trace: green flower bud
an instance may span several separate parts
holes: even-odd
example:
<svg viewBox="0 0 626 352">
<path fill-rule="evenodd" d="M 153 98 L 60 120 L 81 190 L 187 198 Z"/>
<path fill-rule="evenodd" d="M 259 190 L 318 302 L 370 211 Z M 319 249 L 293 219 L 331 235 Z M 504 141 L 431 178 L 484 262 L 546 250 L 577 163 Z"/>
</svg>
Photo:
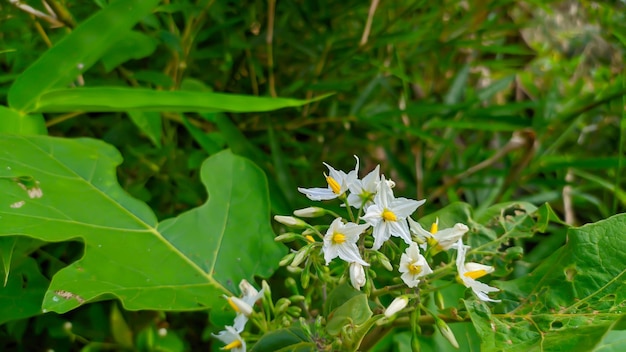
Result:
<svg viewBox="0 0 626 352">
<path fill-rule="evenodd" d="M 285 266 L 292 262 L 296 254 L 294 253 L 289 253 L 283 257 L 279 263 L 279 266 Z"/>
<path fill-rule="evenodd" d="M 454 334 L 447 324 L 442 319 L 436 318 L 435 317 L 437 327 L 441 333 L 450 343 L 453 347 L 458 349 L 459 345 L 456 339 Z"/>
<path fill-rule="evenodd" d="M 306 208 L 305 208 L 294 211 L 294 215 L 298 216 L 299 217 L 309 218 L 313 218 L 322 216 L 326 214 L 326 210 L 322 208 L 318 207 L 308 207 Z"/>
<path fill-rule="evenodd" d="M 311 245 L 307 245 L 299 250 L 291 264 L 291 266 L 296 267 L 306 260 L 312 247 Z"/>
<path fill-rule="evenodd" d="M 274 238 L 276 239 L 273 239 L 277 242 L 281 242 L 286 243 L 291 242 L 301 237 L 301 235 L 296 233 L 290 232 L 286 232 L 288 233 L 284 233 Z"/>
<path fill-rule="evenodd" d="M 276 302 L 274 310 L 274 315 L 277 316 L 285 312 L 290 305 L 291 305 L 291 301 L 289 299 L 285 298 L 281 298 Z"/>
<path fill-rule="evenodd" d="M 300 316 L 302 311 L 302 310 L 300 307 L 296 306 L 291 306 L 287 308 L 287 314 L 295 318 Z"/>
<path fill-rule="evenodd" d="M 388 258 L 383 254 L 379 252 L 377 252 L 377 257 L 379 261 L 384 268 L 389 271 L 393 271 L 393 267 Z"/>
<path fill-rule="evenodd" d="M 280 223 L 290 227 L 299 228 L 303 228 L 307 227 L 307 224 L 303 221 L 297 218 L 290 216 L 286 216 L 276 215 L 275 217 L 274 215 L 274 220 Z"/>
</svg>

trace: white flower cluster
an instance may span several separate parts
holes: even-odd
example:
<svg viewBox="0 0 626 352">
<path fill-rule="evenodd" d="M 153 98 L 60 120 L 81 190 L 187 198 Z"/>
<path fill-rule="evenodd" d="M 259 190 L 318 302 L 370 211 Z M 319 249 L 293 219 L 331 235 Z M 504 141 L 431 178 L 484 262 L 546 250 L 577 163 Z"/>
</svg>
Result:
<svg viewBox="0 0 626 352">
<path fill-rule="evenodd" d="M 229 304 L 237 313 L 233 326 L 225 326 L 225 330 L 221 331 L 213 336 L 217 338 L 226 344 L 222 349 L 225 350 L 230 350 L 234 352 L 246 352 L 246 344 L 240 335 L 240 334 L 244 329 L 249 317 L 253 312 L 253 305 L 263 296 L 264 290 L 257 291 L 250 283 L 243 279 L 240 283 L 239 287 L 242 292 L 242 298 L 224 296 L 227 300 Z"/>
<path fill-rule="evenodd" d="M 328 174 L 324 174 L 328 188 L 297 188 L 300 192 L 306 195 L 309 199 L 317 201 L 340 198 L 349 206 L 358 209 L 365 214 L 357 219 L 357 223 L 345 221 L 339 216 L 331 223 L 323 239 L 322 249 L 327 266 L 336 256 L 349 263 L 351 283 L 357 290 L 365 285 L 366 280 L 363 266 L 370 266 L 361 256 L 358 243 L 364 233 L 370 228 L 374 240 L 371 250 L 378 251 L 384 243 L 392 237 L 399 237 L 409 246 L 400 258 L 399 270 L 401 278 L 408 287 L 417 287 L 421 278 L 433 272 L 420 250 L 425 250 L 430 246 L 436 251 L 447 250 L 452 248 L 458 251 L 456 263 L 461 282 L 467 287 L 471 288 L 478 298 L 485 301 L 496 301 L 488 297 L 487 293 L 499 290 L 475 280 L 494 271 L 494 267 L 473 263 L 465 263 L 465 256 L 468 246 L 463 245 L 462 237 L 470 229 L 464 224 L 458 223 L 451 228 L 438 231 L 438 221 L 433 225 L 430 232 L 423 229 L 421 225 L 410 217 L 426 200 L 421 201 L 394 196 L 392 188 L 396 184 L 379 173 L 379 165 L 362 179 L 358 178 L 359 160 L 356 156 L 356 168 L 347 173 L 324 163 L 328 170 Z M 309 211 L 302 210 L 295 215 L 306 215 Z M 413 240 L 412 235 L 420 242 L 420 246 Z M 314 209 L 319 213 L 319 208 L 306 208 Z"/>
</svg>

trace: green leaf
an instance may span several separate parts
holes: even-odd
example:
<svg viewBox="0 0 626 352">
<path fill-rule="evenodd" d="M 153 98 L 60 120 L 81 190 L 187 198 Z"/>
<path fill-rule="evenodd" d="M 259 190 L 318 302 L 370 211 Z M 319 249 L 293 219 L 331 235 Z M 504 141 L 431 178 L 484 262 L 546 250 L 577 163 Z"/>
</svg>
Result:
<svg viewBox="0 0 626 352">
<path fill-rule="evenodd" d="M 32 112 L 35 108 L 37 100 L 42 94 L 52 89 L 65 87 L 94 64 L 114 44 L 140 20 L 148 14 L 160 1 L 156 0 L 118 0 L 110 4 L 82 23 L 54 46 L 43 54 L 16 79 L 10 89 L 8 95 L 9 106 L 22 112 Z"/>
<path fill-rule="evenodd" d="M 157 46 L 157 40 L 143 33 L 135 31 L 129 31 L 119 36 L 122 38 L 110 47 L 108 51 L 102 56 L 102 62 L 105 68 L 106 72 L 110 72 L 116 67 L 125 62 L 132 59 L 140 59 L 151 55 L 155 50 Z"/>
<path fill-rule="evenodd" d="M 100 87 L 98 88 L 85 88 L 61 89 L 48 92 L 42 95 L 36 104 L 35 110 L 39 112 L 69 112 L 79 110 L 87 112 L 103 112 L 139 110 L 144 111 L 210 112 L 257 112 L 270 111 L 288 107 L 297 107 L 326 97 L 322 96 L 309 100 L 302 100 L 286 98 L 277 98 L 206 92 L 178 91 L 160 91 L 140 88 Z"/>
<path fill-rule="evenodd" d="M 162 122 L 161 115 L 156 112 L 128 111 L 127 113 L 135 125 L 143 132 L 144 132 L 154 145 L 160 148 L 161 146 L 162 126 Z"/>
<path fill-rule="evenodd" d="M 568 242 L 528 275 L 508 282 L 499 282 L 504 312 L 492 313 L 486 303 L 475 301 L 464 301 L 473 322 L 482 340 L 482 351 L 526 351 L 530 350 L 553 351 L 590 351 L 604 338 L 626 314 L 626 253 L 623 249 L 626 245 L 626 213 L 599 222 L 568 230 Z"/>
<path fill-rule="evenodd" d="M 339 335 L 345 325 L 353 325 L 357 326 L 366 323 L 373 313 L 369 307 L 366 294 L 360 293 L 347 301 L 329 314 L 326 328 L 328 333 L 332 335 Z M 368 330 L 372 325 L 367 325 Z"/>
<path fill-rule="evenodd" d="M 301 351 L 317 351 L 316 344 L 309 340 L 304 331 L 299 328 L 291 327 L 288 328 L 272 331 L 263 335 L 261 339 L 255 344 L 251 350 L 251 352 L 267 352 L 288 351 L 292 351 L 296 350 Z"/>
<path fill-rule="evenodd" d="M 27 135 L 47 135 L 47 129 L 43 115 L 39 114 L 23 114 L 17 111 L 4 106 L 0 106 L 0 133 Z"/>
<path fill-rule="evenodd" d="M 0 325 L 8 321 L 26 318 L 42 313 L 41 303 L 45 292 L 50 282 L 41 274 L 35 260 L 31 258 L 26 258 L 18 265 L 13 265 L 5 287 L 0 287 Z"/>
<path fill-rule="evenodd" d="M 154 214 L 146 205 L 126 194 L 115 180 L 115 167 L 123 161 L 117 150 L 100 141 L 88 139 L 69 140 L 46 137 L 3 136 L 0 140 L 0 157 L 8 167 L 0 169 L 0 198 L 5 205 L 0 208 L 3 225 L 0 229 L 0 236 L 21 234 L 47 241 L 64 241 L 79 238 L 85 242 L 84 257 L 56 273 L 44 297 L 43 308 L 59 312 L 65 312 L 93 299 L 119 298 L 125 309 L 192 310 L 223 306 L 222 294 L 232 294 L 242 278 L 252 281 L 255 275 L 267 277 L 275 270 L 284 250 L 272 240 L 274 236 L 270 224 L 267 182 L 262 171 L 249 161 L 228 151 L 220 152 L 205 161 L 201 169 L 201 178 L 207 189 L 209 200 L 202 205 L 173 218 L 158 223 Z M 22 202 L 20 207 L 11 208 L 7 205 Z"/>
</svg>

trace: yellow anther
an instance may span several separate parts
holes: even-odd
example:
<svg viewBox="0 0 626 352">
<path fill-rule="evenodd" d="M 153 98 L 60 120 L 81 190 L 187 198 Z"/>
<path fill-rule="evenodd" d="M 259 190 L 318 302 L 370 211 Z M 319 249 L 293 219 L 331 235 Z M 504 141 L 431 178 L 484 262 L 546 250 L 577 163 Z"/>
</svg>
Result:
<svg viewBox="0 0 626 352">
<path fill-rule="evenodd" d="M 397 221 L 397 218 L 395 214 L 391 211 L 387 209 L 386 209 L 382 212 L 382 216 L 385 221 Z"/>
<path fill-rule="evenodd" d="M 485 270 L 477 270 L 475 271 L 467 272 L 463 275 L 465 276 L 473 279 L 477 279 L 484 276 L 488 274 L 489 273 Z"/>
<path fill-rule="evenodd" d="M 308 241 L 312 243 L 316 241 L 315 240 L 311 235 L 306 235 L 305 237 Z"/>
<path fill-rule="evenodd" d="M 433 234 L 433 235 L 437 233 L 438 229 L 438 219 L 437 217 L 436 222 L 435 222 L 431 225 L 431 229 L 430 230 L 431 234 Z"/>
<path fill-rule="evenodd" d="M 239 313 L 240 311 L 239 307 L 235 304 L 231 298 L 228 298 L 227 300 L 229 304 L 233 309 L 234 310 Z"/>
<path fill-rule="evenodd" d="M 228 344 L 221 349 L 224 350 L 229 350 L 241 347 L 242 345 L 241 341 L 239 340 L 234 340 L 234 341 Z"/>
<path fill-rule="evenodd" d="M 340 244 L 345 242 L 346 240 L 346 236 L 343 234 L 335 232 L 332 237 L 332 240 L 333 244 Z"/>
<path fill-rule="evenodd" d="M 340 194 L 341 188 L 340 184 L 333 178 L 330 176 L 326 176 L 326 180 L 328 184 L 333 192 L 334 193 L 338 195 Z"/>
<path fill-rule="evenodd" d="M 421 273 L 422 271 L 422 267 L 419 265 L 415 263 L 412 263 L 408 265 L 409 272 L 413 275 L 417 275 Z"/>
</svg>

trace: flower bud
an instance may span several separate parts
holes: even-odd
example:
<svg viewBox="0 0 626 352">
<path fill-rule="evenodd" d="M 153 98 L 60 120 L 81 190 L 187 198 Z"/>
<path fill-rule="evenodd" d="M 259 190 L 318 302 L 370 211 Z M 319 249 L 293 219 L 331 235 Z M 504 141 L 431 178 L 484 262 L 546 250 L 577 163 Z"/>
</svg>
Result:
<svg viewBox="0 0 626 352">
<path fill-rule="evenodd" d="M 377 257 L 379 261 L 384 268 L 389 271 L 393 271 L 393 267 L 388 258 L 383 254 L 379 252 L 377 253 Z"/>
<path fill-rule="evenodd" d="M 298 228 L 304 228 L 308 225 L 305 222 L 297 218 L 290 216 L 286 216 L 276 215 L 275 217 L 274 215 L 274 220 L 278 222 L 287 226 Z"/>
<path fill-rule="evenodd" d="M 266 302 L 270 302 L 272 301 L 271 296 L 271 290 L 269 284 L 266 282 L 268 281 L 263 280 L 262 283 L 262 291 L 263 289 L 264 298 Z"/>
<path fill-rule="evenodd" d="M 281 314 L 286 311 L 289 306 L 290 306 L 291 302 L 289 299 L 285 298 L 281 298 L 276 302 L 274 310 L 274 315 L 277 316 Z"/>
<path fill-rule="evenodd" d="M 447 324 L 441 319 L 437 318 L 435 318 L 437 327 L 441 333 L 450 343 L 453 347 L 458 349 L 459 345 L 456 339 L 454 334 Z"/>
<path fill-rule="evenodd" d="M 301 295 L 293 295 L 290 297 L 289 298 L 292 303 L 296 303 L 301 302 L 305 300 L 305 297 Z"/>
<path fill-rule="evenodd" d="M 350 278 L 352 286 L 357 290 L 358 290 L 365 285 L 366 281 L 365 273 L 362 265 L 356 262 L 352 262 L 350 265 Z"/>
<path fill-rule="evenodd" d="M 295 318 L 295 317 L 299 317 L 302 311 L 302 310 L 300 307 L 296 306 L 291 306 L 287 308 L 287 314 Z"/>
<path fill-rule="evenodd" d="M 296 233 L 291 232 L 287 232 L 275 237 L 274 241 L 286 243 L 294 241 L 296 239 L 301 237 L 301 235 Z"/>
<path fill-rule="evenodd" d="M 304 270 L 300 267 L 297 267 L 289 265 L 285 267 L 289 272 L 295 274 L 300 273 Z"/>
<path fill-rule="evenodd" d="M 307 288 L 310 280 L 310 271 L 308 267 L 306 269 L 302 271 L 301 276 L 301 286 L 305 289 Z"/>
<path fill-rule="evenodd" d="M 408 298 L 405 296 L 400 296 L 396 298 L 395 298 L 385 311 L 384 315 L 388 318 L 392 316 L 406 307 L 408 303 Z"/>
<path fill-rule="evenodd" d="M 279 266 L 285 266 L 292 262 L 296 254 L 294 253 L 289 253 L 283 257 L 279 263 Z"/>
<path fill-rule="evenodd" d="M 309 253 L 312 247 L 308 245 L 299 250 L 296 254 L 295 257 L 290 265 L 290 266 L 297 267 L 303 262 L 307 259 Z"/>
<path fill-rule="evenodd" d="M 309 218 L 313 218 L 322 216 L 326 214 L 326 210 L 322 208 L 318 207 L 308 207 L 306 208 L 300 209 L 294 211 L 294 215 L 298 216 L 299 217 Z"/>
<path fill-rule="evenodd" d="M 295 279 L 291 277 L 287 277 L 285 280 L 284 286 L 292 291 L 292 292 L 297 293 L 298 291 L 298 289 L 297 284 Z"/>
<path fill-rule="evenodd" d="M 445 309 L 445 307 L 443 295 L 442 295 L 440 290 L 436 290 L 438 291 L 435 291 L 435 302 L 438 308 L 441 310 Z"/>
</svg>

